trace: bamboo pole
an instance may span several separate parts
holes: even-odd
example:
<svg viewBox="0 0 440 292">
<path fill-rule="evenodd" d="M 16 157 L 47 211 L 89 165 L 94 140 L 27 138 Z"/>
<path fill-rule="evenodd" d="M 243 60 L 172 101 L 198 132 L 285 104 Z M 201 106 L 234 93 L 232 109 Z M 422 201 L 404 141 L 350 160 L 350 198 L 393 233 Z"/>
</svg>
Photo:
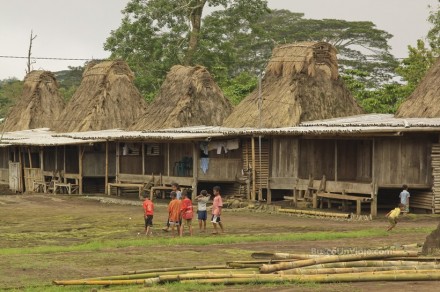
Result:
<svg viewBox="0 0 440 292">
<path fill-rule="evenodd" d="M 330 217 L 349 218 L 350 216 L 350 214 L 346 213 L 337 213 L 318 211 L 307 210 L 289 209 L 279 209 L 278 211 L 283 213 L 287 213 L 302 214 L 309 215 L 326 216 Z"/>
<path fill-rule="evenodd" d="M 138 284 L 142 284 L 146 283 L 144 279 L 135 279 L 133 280 L 66 280 L 54 281 L 52 282 L 56 285 L 107 285 L 129 285 Z"/>
<path fill-rule="evenodd" d="M 376 259 L 396 257 L 405 256 L 412 256 L 416 257 L 418 254 L 417 252 L 405 251 L 388 251 L 381 253 L 365 254 L 353 254 L 343 255 L 325 256 L 313 259 L 309 259 L 292 262 L 287 262 L 275 264 L 267 265 L 262 265 L 259 272 L 265 273 L 269 273 L 284 270 L 309 266 L 317 264 L 337 262 L 352 261 L 370 259 Z"/>
<path fill-rule="evenodd" d="M 404 270 L 435 270 L 440 269 L 440 265 L 433 264 L 424 265 L 414 266 L 410 265 L 400 266 L 395 266 L 373 267 L 358 267 L 336 268 L 324 268 L 306 269 L 302 268 L 280 271 L 279 274 L 284 275 L 296 275 L 319 274 L 335 274 L 348 273 L 371 272 L 375 272 L 397 270 L 395 271 Z"/>
<path fill-rule="evenodd" d="M 337 268 L 360 267 L 376 267 L 399 266 L 403 266 L 407 265 L 416 266 L 420 266 L 430 264 L 425 262 L 415 261 L 408 261 L 396 260 L 392 260 L 385 261 L 381 260 L 376 261 L 372 260 L 368 261 L 364 260 L 360 261 L 342 262 L 331 263 L 314 265 L 305 267 L 302 268 L 304 269 L 327 268 Z M 285 270 L 288 271 L 290 270 Z"/>
<path fill-rule="evenodd" d="M 251 254 L 251 257 L 257 259 L 265 259 L 269 260 L 273 262 L 282 260 L 287 261 L 291 261 L 295 259 L 300 260 L 322 257 L 324 255 L 303 254 L 280 253 L 279 253 L 258 252 L 256 253 Z"/>
<path fill-rule="evenodd" d="M 436 281 L 440 280 L 440 271 L 436 270 L 414 271 L 403 271 L 376 272 L 354 273 L 319 275 L 300 275 L 280 276 L 272 274 L 266 275 L 257 274 L 250 277 L 245 275 L 233 275 L 235 277 L 218 279 L 202 279 L 180 280 L 181 283 L 214 284 L 222 284 L 229 285 L 233 284 L 270 283 L 288 282 L 293 283 L 302 282 L 325 283 L 330 283 L 335 282 L 339 283 L 346 282 L 359 282 L 382 281 Z"/>
<path fill-rule="evenodd" d="M 186 266 L 182 267 L 162 268 L 151 269 L 137 270 L 124 272 L 124 275 L 136 274 L 145 273 L 162 272 L 177 271 L 198 270 L 220 269 L 228 269 L 230 268 L 226 265 L 209 265 L 205 266 Z"/>
<path fill-rule="evenodd" d="M 194 270 L 180 271 L 156 272 L 146 273 L 134 274 L 124 275 L 120 275 L 101 277 L 92 278 L 86 279 L 81 279 L 85 281 L 88 280 L 126 280 L 141 279 L 156 278 L 161 276 L 170 275 L 177 275 L 181 274 L 194 273 Z M 223 274 L 237 271 L 237 269 L 230 268 L 228 269 L 212 269 L 196 270 L 200 273 L 219 273 Z M 238 270 L 243 273 L 258 272 L 258 268 L 247 268 L 243 269 Z"/>
</svg>

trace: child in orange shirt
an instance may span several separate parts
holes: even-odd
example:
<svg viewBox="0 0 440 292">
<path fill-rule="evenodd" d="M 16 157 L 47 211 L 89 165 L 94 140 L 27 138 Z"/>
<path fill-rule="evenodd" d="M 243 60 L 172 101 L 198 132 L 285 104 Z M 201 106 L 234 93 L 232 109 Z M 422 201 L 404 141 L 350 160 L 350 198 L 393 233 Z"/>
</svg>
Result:
<svg viewBox="0 0 440 292">
<path fill-rule="evenodd" d="M 154 209 L 154 205 L 152 201 L 150 200 L 149 199 L 147 194 L 145 192 L 143 196 L 144 198 L 143 206 L 144 212 L 145 230 L 145 234 L 148 236 L 152 236 L 153 219 Z"/>
<path fill-rule="evenodd" d="M 169 223 L 170 225 L 173 236 L 175 236 L 175 227 L 177 227 L 177 233 L 179 233 L 180 227 L 179 229 L 180 223 L 180 207 L 181 201 L 176 198 L 176 192 L 172 191 L 170 194 L 171 200 L 168 206 Z"/>
</svg>

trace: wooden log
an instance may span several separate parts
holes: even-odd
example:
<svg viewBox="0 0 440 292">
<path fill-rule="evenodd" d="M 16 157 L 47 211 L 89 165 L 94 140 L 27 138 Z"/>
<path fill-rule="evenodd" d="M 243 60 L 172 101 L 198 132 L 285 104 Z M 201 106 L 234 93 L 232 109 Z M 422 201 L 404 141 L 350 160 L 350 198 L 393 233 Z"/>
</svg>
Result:
<svg viewBox="0 0 440 292">
<path fill-rule="evenodd" d="M 338 255 L 330 256 L 326 256 L 313 259 L 302 260 L 294 262 L 289 262 L 266 265 L 264 263 L 260 268 L 260 272 L 265 273 L 270 273 L 278 271 L 308 266 L 317 264 L 337 262 L 352 261 L 370 259 L 382 259 L 396 257 L 417 257 L 418 253 L 410 251 L 388 251 L 381 253 L 374 253 L 370 254 L 366 253 L 358 254 Z"/>
</svg>

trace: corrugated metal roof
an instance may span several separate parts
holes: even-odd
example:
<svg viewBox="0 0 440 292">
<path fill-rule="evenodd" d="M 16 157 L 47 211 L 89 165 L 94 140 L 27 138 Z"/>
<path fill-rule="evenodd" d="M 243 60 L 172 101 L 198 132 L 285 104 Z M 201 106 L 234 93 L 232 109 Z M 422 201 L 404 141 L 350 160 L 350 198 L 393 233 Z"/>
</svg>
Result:
<svg viewBox="0 0 440 292">
<path fill-rule="evenodd" d="M 193 131 L 189 130 L 175 131 L 164 131 L 166 130 L 146 132 L 140 131 L 126 131 L 118 129 L 113 130 L 93 131 L 85 132 L 71 133 L 55 134 L 54 137 L 66 137 L 76 139 L 87 139 L 110 140 L 140 140 L 144 139 L 155 140 L 174 140 L 197 139 L 202 139 L 206 138 L 211 137 L 223 136 L 224 134 L 220 132 L 214 131 L 211 132 L 207 131 Z"/>
<path fill-rule="evenodd" d="M 347 136 L 363 134 L 367 135 L 394 134 L 401 132 L 440 132 L 440 118 L 412 118 L 408 119 L 396 118 L 390 114 L 369 114 L 363 115 L 306 122 L 294 127 L 272 128 L 232 128 L 213 126 L 199 126 L 149 131 L 126 131 L 119 129 L 70 133 L 55 133 L 46 128 L 4 133 L 0 146 L 3 147 L 11 145 L 47 146 L 80 144 L 109 141 L 122 140 L 186 140 L 243 136 L 270 135 L 296 136 L 303 135 L 315 136 L 320 135 L 343 135 Z"/>
<path fill-rule="evenodd" d="M 323 120 L 318 120 L 314 121 L 304 122 L 300 125 L 301 127 L 320 126 L 335 127 L 333 126 L 342 127 L 352 126 L 359 127 L 407 127 L 440 127 L 440 118 L 397 118 L 390 114 L 365 114 L 363 115 L 359 115 L 347 117 L 338 118 Z"/>
<path fill-rule="evenodd" d="M 50 146 L 63 145 L 82 144 L 87 143 L 98 142 L 96 140 L 80 139 L 82 140 L 65 137 L 58 137 L 54 136 L 55 133 L 51 131 L 47 128 L 38 128 L 40 129 L 25 130 L 21 131 L 9 132 L 5 132 L 2 138 L 0 145 L 2 147 L 14 145 L 33 146 Z"/>
</svg>

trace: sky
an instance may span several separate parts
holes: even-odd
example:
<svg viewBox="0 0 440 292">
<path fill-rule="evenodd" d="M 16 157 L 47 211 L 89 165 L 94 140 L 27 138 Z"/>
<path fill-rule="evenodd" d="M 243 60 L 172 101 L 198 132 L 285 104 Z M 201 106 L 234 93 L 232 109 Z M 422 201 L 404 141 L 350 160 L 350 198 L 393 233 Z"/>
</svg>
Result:
<svg viewBox="0 0 440 292">
<path fill-rule="evenodd" d="M 26 56 L 28 51 L 30 32 L 33 31 L 37 36 L 33 43 L 32 56 L 40 57 L 100 59 L 109 57 L 109 53 L 103 50 L 103 45 L 112 30 L 117 29 L 121 22 L 122 16 L 121 11 L 129 0 L 0 0 L 0 56 Z M 407 45 L 416 45 L 416 40 L 425 37 L 430 25 L 427 20 L 429 13 L 428 5 L 437 6 L 437 0 L 288 0 L 268 0 L 269 7 L 273 9 L 286 9 L 296 12 L 303 12 L 306 18 L 322 19 L 327 18 L 341 19 L 355 21 L 373 21 L 377 27 L 390 33 L 394 36 L 390 42 L 393 54 L 399 58 L 407 57 Z M 25 74 L 26 64 L 26 59 L 13 59 L 0 57 L 0 79 L 12 77 L 23 79 Z M 68 66 L 76 66 L 83 65 L 84 61 L 36 60 L 32 69 L 42 69 L 52 71 L 66 70 Z"/>
</svg>

